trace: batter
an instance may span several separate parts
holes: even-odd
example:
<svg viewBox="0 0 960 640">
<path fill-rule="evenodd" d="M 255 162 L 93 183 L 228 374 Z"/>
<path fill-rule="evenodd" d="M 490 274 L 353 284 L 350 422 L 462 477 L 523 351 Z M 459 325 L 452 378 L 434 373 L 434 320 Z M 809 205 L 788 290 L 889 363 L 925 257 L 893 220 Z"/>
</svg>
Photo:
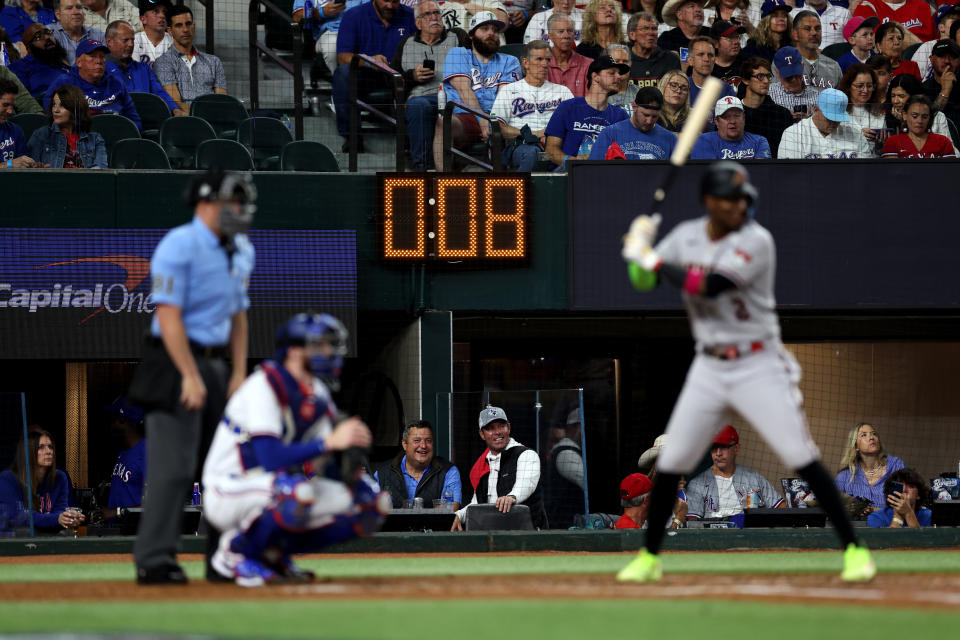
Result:
<svg viewBox="0 0 960 640">
<path fill-rule="evenodd" d="M 663 575 L 658 554 L 666 520 L 670 517 L 681 475 L 691 473 L 732 408 L 752 424 L 770 447 L 805 479 L 833 523 L 845 549 L 842 579 L 850 581 L 870 581 L 876 571 L 868 550 L 857 539 L 831 478 L 819 461 L 819 452 L 808 431 L 798 386 L 801 368 L 782 344 L 773 291 L 776 253 L 772 235 L 751 218 L 757 194 L 742 166 L 729 160 L 712 164 L 701 181 L 701 198 L 708 216 L 680 223 L 653 249 L 660 215 L 640 216 L 632 223 L 622 249 L 634 287 L 647 292 L 662 280 L 681 289 L 696 343 L 696 355 L 667 427 L 668 438 L 657 460 L 658 472 L 651 501 L 650 522 L 644 550 L 616 576 L 621 581 L 651 582 Z"/>
</svg>

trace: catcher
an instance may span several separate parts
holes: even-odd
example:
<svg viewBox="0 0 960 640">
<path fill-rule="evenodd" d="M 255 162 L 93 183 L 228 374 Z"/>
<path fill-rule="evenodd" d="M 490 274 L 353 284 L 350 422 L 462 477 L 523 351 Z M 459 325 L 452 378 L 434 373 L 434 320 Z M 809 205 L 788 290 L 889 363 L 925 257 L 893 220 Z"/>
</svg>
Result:
<svg viewBox="0 0 960 640">
<path fill-rule="evenodd" d="M 390 499 L 366 473 L 343 468 L 347 457 L 330 454 L 369 448 L 372 437 L 367 425 L 357 418 L 349 418 L 334 425 L 337 412 L 330 395 L 330 387 L 336 389 L 346 349 L 346 330 L 338 320 L 328 315 L 297 314 L 277 329 L 275 358 L 264 362 L 231 397 L 214 437 L 203 471 L 205 517 L 222 532 L 219 545 L 210 562 L 215 571 L 242 586 L 252 587 L 280 581 L 308 581 L 314 574 L 297 568 L 290 556 L 316 550 L 331 544 L 376 531 L 390 507 Z M 302 467 L 309 461 L 315 475 L 307 477 Z"/>
</svg>

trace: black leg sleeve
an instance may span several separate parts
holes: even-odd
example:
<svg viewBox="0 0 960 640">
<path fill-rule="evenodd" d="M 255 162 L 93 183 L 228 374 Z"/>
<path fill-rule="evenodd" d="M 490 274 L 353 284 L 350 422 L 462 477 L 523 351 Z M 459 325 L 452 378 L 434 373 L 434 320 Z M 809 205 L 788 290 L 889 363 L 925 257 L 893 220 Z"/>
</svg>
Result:
<svg viewBox="0 0 960 640">
<path fill-rule="evenodd" d="M 677 497 L 677 490 L 679 485 L 680 475 L 676 474 L 658 473 L 651 496 L 651 505 L 648 516 L 645 546 L 648 551 L 653 554 L 658 554 L 665 532 L 665 526 L 672 513 Z"/>
<path fill-rule="evenodd" d="M 797 470 L 815 495 L 820 506 L 833 524 L 844 548 L 851 543 L 860 544 L 841 500 L 840 495 L 828 473 L 819 461 L 815 461 Z"/>
</svg>

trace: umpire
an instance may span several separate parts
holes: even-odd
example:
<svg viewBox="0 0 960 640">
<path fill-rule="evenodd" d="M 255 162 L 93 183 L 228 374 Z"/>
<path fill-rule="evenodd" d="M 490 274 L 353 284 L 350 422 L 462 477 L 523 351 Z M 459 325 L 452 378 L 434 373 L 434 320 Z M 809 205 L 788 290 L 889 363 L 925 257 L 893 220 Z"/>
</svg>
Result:
<svg viewBox="0 0 960 640">
<path fill-rule="evenodd" d="M 170 230 L 156 248 L 151 260 L 152 298 L 156 308 L 141 363 L 132 381 L 130 395 L 146 408 L 147 456 L 147 495 L 134 549 L 139 584 L 185 584 L 188 578 L 175 560 L 183 512 L 182 506 L 194 474 L 202 438 L 209 437 L 220 418 L 229 394 L 241 385 L 245 377 L 248 343 L 247 309 L 250 305 L 246 287 L 254 265 L 254 250 L 245 233 L 252 222 L 256 192 L 248 176 L 212 171 L 193 180 L 185 197 L 194 209 L 193 221 Z M 233 367 L 229 377 L 226 359 L 229 354 Z"/>
</svg>

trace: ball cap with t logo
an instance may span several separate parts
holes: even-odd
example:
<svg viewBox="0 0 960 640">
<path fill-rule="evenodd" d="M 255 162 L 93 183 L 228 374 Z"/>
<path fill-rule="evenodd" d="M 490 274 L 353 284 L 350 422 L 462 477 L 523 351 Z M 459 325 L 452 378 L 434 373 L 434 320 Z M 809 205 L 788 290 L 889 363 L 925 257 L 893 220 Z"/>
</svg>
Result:
<svg viewBox="0 0 960 640">
<path fill-rule="evenodd" d="M 506 422 L 509 422 L 505 411 L 501 408 L 489 405 L 479 413 L 479 427 L 482 428 L 491 422 L 499 420 Z"/>
</svg>

